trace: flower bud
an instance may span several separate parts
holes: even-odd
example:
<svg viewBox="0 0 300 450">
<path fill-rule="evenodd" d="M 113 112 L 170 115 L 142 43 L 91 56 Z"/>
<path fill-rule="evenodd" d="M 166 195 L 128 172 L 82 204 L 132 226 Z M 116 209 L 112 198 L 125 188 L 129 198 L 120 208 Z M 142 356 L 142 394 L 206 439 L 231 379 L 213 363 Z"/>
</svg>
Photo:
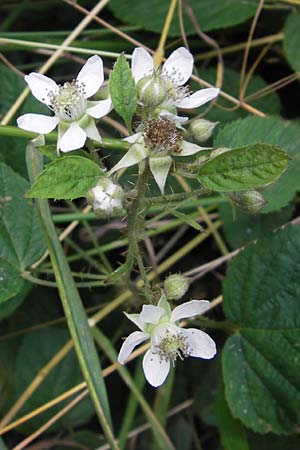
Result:
<svg viewBox="0 0 300 450">
<path fill-rule="evenodd" d="M 255 190 L 251 190 L 249 191 L 239 192 L 235 192 L 229 193 L 229 197 L 235 205 L 236 205 L 242 210 L 248 213 L 256 214 L 264 205 L 265 201 L 261 193 Z"/>
<path fill-rule="evenodd" d="M 177 300 L 184 296 L 184 295 L 187 291 L 189 288 L 189 283 L 188 278 L 182 275 L 178 274 L 175 274 L 170 276 L 165 280 L 164 285 L 164 289 L 167 299 L 172 300 Z"/>
<path fill-rule="evenodd" d="M 87 198 L 88 202 L 92 205 L 93 209 L 97 216 L 102 217 L 106 217 L 123 212 L 122 204 L 124 196 L 124 192 L 122 188 L 118 185 L 112 182 L 110 178 L 106 177 L 101 177 L 96 186 L 90 190 L 87 194 Z"/>
<path fill-rule="evenodd" d="M 137 85 L 138 98 L 141 103 L 145 106 L 150 108 L 154 108 L 161 104 L 165 99 L 168 92 L 166 83 L 163 78 L 156 74 L 145 77 L 140 80 Z"/>
<path fill-rule="evenodd" d="M 196 143 L 202 143 L 208 140 L 211 136 L 215 127 L 218 123 L 219 122 L 211 122 L 207 120 L 203 119 L 194 119 L 190 124 L 188 132 Z"/>
</svg>

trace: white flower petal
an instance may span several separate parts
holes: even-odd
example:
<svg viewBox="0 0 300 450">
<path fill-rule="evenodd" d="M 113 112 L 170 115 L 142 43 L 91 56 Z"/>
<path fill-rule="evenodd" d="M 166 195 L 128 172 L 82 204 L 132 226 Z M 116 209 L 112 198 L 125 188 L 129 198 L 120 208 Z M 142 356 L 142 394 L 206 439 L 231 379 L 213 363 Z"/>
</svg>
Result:
<svg viewBox="0 0 300 450">
<path fill-rule="evenodd" d="M 188 302 L 186 302 L 178 306 L 172 311 L 171 318 L 171 322 L 175 322 L 181 319 L 191 317 L 202 314 L 210 308 L 210 302 L 205 300 L 192 300 Z"/>
<path fill-rule="evenodd" d="M 49 92 L 58 93 L 59 88 L 55 81 L 48 77 L 44 75 L 37 73 L 33 72 L 25 76 L 25 80 L 27 83 L 33 95 L 41 102 L 49 106 L 51 103 L 49 96 Z"/>
<path fill-rule="evenodd" d="M 149 338 L 149 335 L 145 333 L 139 331 L 135 331 L 128 336 L 123 343 L 118 356 L 118 360 L 120 364 L 124 364 L 125 361 L 129 356 L 132 352 L 135 347 L 144 341 Z"/>
<path fill-rule="evenodd" d="M 62 152 L 67 152 L 81 148 L 84 146 L 86 139 L 86 132 L 75 122 L 73 122 L 67 130 L 62 136 L 59 143 L 59 147 Z"/>
<path fill-rule="evenodd" d="M 143 361 L 143 369 L 147 380 L 153 387 L 157 387 L 161 385 L 165 380 L 169 372 L 170 368 L 170 361 L 162 360 L 159 355 L 150 348 L 144 356 Z"/>
<path fill-rule="evenodd" d="M 164 189 L 167 177 L 172 164 L 172 157 L 170 156 L 160 156 L 156 157 L 150 157 L 149 160 L 149 166 L 155 180 L 162 194 L 164 194 Z"/>
<path fill-rule="evenodd" d="M 157 324 L 162 316 L 165 314 L 165 310 L 162 308 L 157 306 L 151 305 L 143 305 L 142 311 L 139 315 L 139 321 L 141 321 L 145 323 Z"/>
<path fill-rule="evenodd" d="M 189 356 L 202 358 L 206 359 L 210 359 L 214 357 L 216 353 L 216 347 L 215 343 L 211 337 L 206 333 L 197 329 L 191 328 L 186 330 L 182 329 L 183 334 L 186 336 L 189 347 Z"/>
<path fill-rule="evenodd" d="M 47 134 L 54 130 L 54 129 L 58 123 L 59 119 L 55 116 L 52 117 L 39 114 L 28 113 L 30 114 L 25 114 L 17 118 L 17 126 L 25 130 L 34 132 L 42 134 Z"/>
<path fill-rule="evenodd" d="M 173 52 L 167 59 L 163 66 L 163 74 L 166 74 L 169 79 L 174 80 L 173 84 L 180 86 L 186 83 L 191 76 L 193 71 L 194 59 L 191 53 L 184 47 L 180 47 Z"/>
<path fill-rule="evenodd" d="M 199 151 L 206 150 L 210 149 L 210 147 L 202 147 L 196 144 L 185 141 L 182 141 L 181 147 L 181 151 L 178 153 L 174 153 L 174 155 L 179 156 L 189 156 L 198 153 Z"/>
<path fill-rule="evenodd" d="M 153 59 L 149 53 L 144 49 L 144 48 L 140 47 L 139 48 L 135 48 L 135 49 L 132 55 L 132 59 L 131 68 L 133 76 L 135 83 L 138 83 L 138 81 L 146 76 L 151 75 L 153 72 L 154 68 L 154 64 Z"/>
<path fill-rule="evenodd" d="M 208 88 L 206 89 L 202 89 L 195 92 L 191 95 L 181 100 L 174 103 L 175 106 L 179 108 L 188 109 L 196 108 L 201 106 L 208 102 L 217 97 L 220 91 L 218 88 Z"/>
<path fill-rule="evenodd" d="M 141 331 L 145 331 L 145 324 L 139 320 L 139 318 L 140 314 L 129 314 L 125 312 L 124 313 L 128 319 L 132 321 Z"/>
<path fill-rule="evenodd" d="M 102 59 L 98 55 L 94 55 L 88 59 L 78 74 L 77 79 L 79 82 L 84 84 L 85 89 L 85 98 L 89 98 L 97 92 L 103 83 L 104 79 L 103 64 Z"/>
<path fill-rule="evenodd" d="M 110 175 L 119 170 L 123 168 L 129 167 L 140 162 L 148 156 L 147 152 L 143 144 L 139 144 L 137 143 L 132 145 L 128 151 L 118 163 L 111 169 L 109 173 Z"/>
<path fill-rule="evenodd" d="M 127 137 L 123 138 L 124 141 L 131 143 L 135 143 L 137 140 L 141 135 L 141 133 L 139 132 L 137 133 L 136 133 Z"/>
<path fill-rule="evenodd" d="M 102 141 L 100 134 L 94 120 L 92 119 L 90 119 L 87 124 L 83 127 L 86 134 L 89 138 L 95 141 L 100 142 Z"/>
<path fill-rule="evenodd" d="M 86 113 L 96 119 L 103 117 L 108 114 L 110 113 L 113 108 L 111 98 L 107 98 L 109 99 L 93 102 L 89 102 L 88 107 L 86 110 Z"/>
<path fill-rule="evenodd" d="M 172 113 L 166 110 L 162 110 L 161 112 L 160 110 L 159 116 L 164 117 L 172 122 L 174 122 L 178 128 L 184 129 L 181 125 L 189 120 L 189 117 L 182 117 Z"/>
</svg>

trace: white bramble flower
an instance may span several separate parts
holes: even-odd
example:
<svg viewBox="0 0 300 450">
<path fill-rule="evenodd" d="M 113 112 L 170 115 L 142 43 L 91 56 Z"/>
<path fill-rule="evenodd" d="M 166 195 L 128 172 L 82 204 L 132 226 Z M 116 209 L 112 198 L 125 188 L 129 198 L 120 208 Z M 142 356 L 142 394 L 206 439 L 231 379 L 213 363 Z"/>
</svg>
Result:
<svg viewBox="0 0 300 450">
<path fill-rule="evenodd" d="M 161 117 L 149 121 L 143 131 L 130 136 L 124 139 L 132 144 L 128 151 L 118 163 L 110 170 L 110 175 L 123 168 L 129 167 L 149 158 L 149 168 L 163 195 L 167 177 L 173 161 L 172 156 L 191 156 L 203 150 L 210 149 L 207 147 L 201 147 L 196 144 L 184 141 L 178 131 L 175 123 L 165 118 Z"/>
<path fill-rule="evenodd" d="M 178 320 L 196 316 L 203 313 L 209 309 L 210 302 L 203 300 L 192 300 L 177 306 L 172 312 L 164 293 L 163 293 L 157 306 L 149 305 L 144 305 L 140 314 L 124 314 L 142 331 L 136 331 L 130 334 L 124 342 L 119 352 L 118 361 L 123 365 L 135 347 L 150 338 L 151 346 L 143 358 L 143 369 L 147 380 L 152 386 L 157 387 L 161 385 L 165 380 L 169 372 L 172 362 L 173 366 L 177 358 L 183 359 L 188 356 L 209 359 L 213 358 L 216 353 L 216 349 L 215 342 L 211 339 L 209 335 L 202 331 L 194 328 L 187 329 L 181 328 L 178 324 Z"/>
<path fill-rule="evenodd" d="M 114 213 L 119 212 L 123 210 L 122 204 L 124 196 L 124 192 L 122 188 L 118 185 L 114 183 L 107 177 L 104 177 L 99 180 L 97 185 L 88 192 L 87 197 L 88 201 L 92 206 L 95 213 L 100 216 L 107 217 Z"/>
<path fill-rule="evenodd" d="M 137 86 L 141 80 L 142 85 L 140 86 L 142 90 L 147 89 L 148 83 L 142 82 L 143 78 L 148 78 L 150 87 L 151 83 L 150 76 L 152 75 L 157 78 L 157 74 L 165 82 L 166 88 L 166 95 L 161 105 L 159 114 L 179 122 L 184 122 L 188 118 L 183 118 L 176 115 L 176 108 L 191 109 L 199 107 L 210 101 L 218 96 L 220 90 L 217 88 L 208 88 L 199 90 L 193 93 L 189 91 L 188 87 L 184 86 L 191 76 L 193 71 L 194 59 L 191 53 L 185 47 L 181 47 L 172 52 L 163 65 L 161 69 L 155 69 L 154 61 L 151 55 L 143 48 L 136 48 L 132 55 L 132 62 L 131 67 L 134 80 Z M 174 113 L 171 111 L 175 109 Z"/>
<path fill-rule="evenodd" d="M 80 71 L 76 79 L 71 82 L 67 82 L 62 85 L 58 85 L 55 81 L 44 75 L 33 72 L 25 76 L 25 80 L 29 86 L 31 92 L 38 100 L 46 105 L 55 114 L 52 117 L 40 114 L 33 114 L 31 113 L 20 116 L 17 120 L 18 126 L 23 129 L 41 134 L 46 134 L 52 132 L 58 124 L 58 137 L 57 148 L 63 152 L 67 152 L 78 149 L 83 147 L 87 137 L 99 142 L 101 142 L 101 137 L 99 133 L 94 120 L 104 116 L 110 112 L 112 108 L 112 103 L 110 98 L 99 101 L 92 101 L 86 100 L 97 92 L 103 83 L 104 79 L 103 64 L 102 60 L 99 56 L 95 55 L 88 59 Z"/>
</svg>

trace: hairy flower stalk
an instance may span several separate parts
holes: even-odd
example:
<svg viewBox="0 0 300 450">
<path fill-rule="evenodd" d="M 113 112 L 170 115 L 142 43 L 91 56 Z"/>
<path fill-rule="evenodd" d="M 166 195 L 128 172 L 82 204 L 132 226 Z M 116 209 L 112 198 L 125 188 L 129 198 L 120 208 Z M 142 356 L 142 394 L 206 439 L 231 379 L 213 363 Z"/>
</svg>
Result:
<svg viewBox="0 0 300 450">
<path fill-rule="evenodd" d="M 140 314 L 125 314 L 140 330 L 132 333 L 125 340 L 119 352 L 118 361 L 123 365 L 135 347 L 146 340 L 150 339 L 151 347 L 146 353 L 143 360 L 143 369 L 147 380 L 153 387 L 158 387 L 165 381 L 170 369 L 175 363 L 177 359 L 183 359 L 190 356 L 199 358 L 210 359 L 214 357 L 216 353 L 216 347 L 214 341 L 204 332 L 200 330 L 192 328 L 188 329 L 181 328 L 178 323 L 182 318 L 194 317 L 208 310 L 210 303 L 205 300 L 192 300 L 178 306 L 172 311 L 163 291 L 157 306 L 149 305 L 144 305 Z"/>
<path fill-rule="evenodd" d="M 110 174 L 122 169 L 140 163 L 148 157 L 150 170 L 162 194 L 163 194 L 167 177 L 173 162 L 173 156 L 190 156 L 208 148 L 201 147 L 196 144 L 191 143 L 184 140 L 176 127 L 175 123 L 163 117 L 151 120 L 145 124 L 144 130 L 124 139 L 132 144 L 129 150 L 117 164 L 111 169 Z"/>
<path fill-rule="evenodd" d="M 112 103 L 110 98 L 98 101 L 89 101 L 88 99 L 98 92 L 104 80 L 103 64 L 102 59 L 96 55 L 87 60 L 75 80 L 59 85 L 47 76 L 37 73 L 31 73 L 25 77 L 25 81 L 27 82 L 32 93 L 38 100 L 46 105 L 55 114 L 52 117 L 40 114 L 27 114 L 20 116 L 17 120 L 18 126 L 23 129 L 41 134 L 48 134 L 58 126 L 58 134 L 57 149 L 63 152 L 67 152 L 81 148 L 84 146 L 87 137 L 101 143 L 101 137 L 95 123 L 95 119 L 101 118 L 110 112 L 112 108 Z"/>
</svg>

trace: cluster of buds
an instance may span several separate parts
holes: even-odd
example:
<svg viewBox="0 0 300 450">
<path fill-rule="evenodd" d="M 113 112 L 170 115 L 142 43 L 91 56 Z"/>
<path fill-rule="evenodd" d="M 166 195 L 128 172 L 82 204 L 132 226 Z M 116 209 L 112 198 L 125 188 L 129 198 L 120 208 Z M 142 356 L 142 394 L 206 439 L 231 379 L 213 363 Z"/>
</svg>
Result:
<svg viewBox="0 0 300 450">
<path fill-rule="evenodd" d="M 87 198 L 88 202 L 92 205 L 93 209 L 97 216 L 102 217 L 108 217 L 112 215 L 120 214 L 123 212 L 123 208 L 124 190 L 118 185 L 113 182 L 110 178 L 106 177 L 101 177 L 96 186 L 90 190 L 87 194 Z"/>
</svg>

